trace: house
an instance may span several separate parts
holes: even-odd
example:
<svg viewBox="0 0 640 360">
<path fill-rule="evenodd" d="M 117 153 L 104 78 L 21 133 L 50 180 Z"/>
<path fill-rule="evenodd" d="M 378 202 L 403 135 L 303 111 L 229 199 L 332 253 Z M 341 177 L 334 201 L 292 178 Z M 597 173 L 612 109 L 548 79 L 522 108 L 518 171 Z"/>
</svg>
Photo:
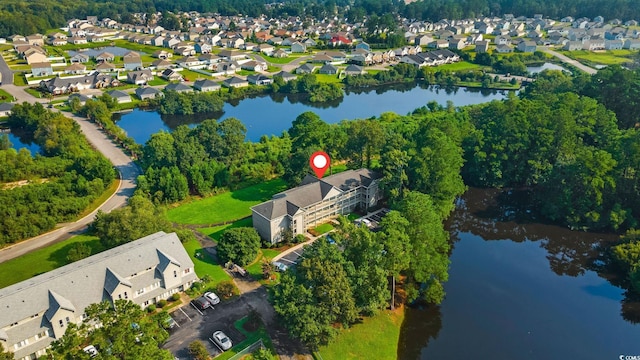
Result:
<svg viewBox="0 0 640 360">
<path fill-rule="evenodd" d="M 53 75 L 53 70 L 50 62 L 41 62 L 41 63 L 37 63 L 31 64 L 31 72 L 34 77 L 48 76 Z"/>
<path fill-rule="evenodd" d="M 166 69 L 172 66 L 173 64 L 170 62 L 164 59 L 159 59 L 152 62 L 151 67 L 159 70 Z"/>
<path fill-rule="evenodd" d="M 271 56 L 275 58 L 284 58 L 288 56 L 288 55 L 283 49 L 279 49 L 275 51 Z"/>
<path fill-rule="evenodd" d="M 202 43 L 198 43 L 194 45 L 194 50 L 198 53 L 204 54 L 209 53 L 212 51 L 212 47 L 210 44 Z"/>
<path fill-rule="evenodd" d="M 449 47 L 449 41 L 440 39 L 439 40 L 435 40 L 428 43 L 427 46 L 429 48 L 433 48 L 440 49 Z M 400 56 L 404 55 L 408 55 L 406 54 L 401 54 Z"/>
<path fill-rule="evenodd" d="M 563 48 L 563 50 L 570 51 L 582 50 L 583 46 L 583 43 L 580 41 L 569 41 L 567 42 L 566 42 Z"/>
<path fill-rule="evenodd" d="M 275 195 L 271 200 L 257 205 L 251 208 L 252 212 L 253 225 L 262 238 L 270 243 L 275 244 L 282 240 L 283 230 L 291 230 L 294 235 L 302 234 L 309 229 L 342 215 L 350 214 L 357 208 L 365 212 L 370 208 L 376 206 L 382 195 L 379 189 L 380 174 L 367 169 L 349 170 L 344 172 L 318 179 L 308 175 L 302 182 L 300 186 Z"/>
<path fill-rule="evenodd" d="M 367 51 L 371 51 L 370 45 L 364 41 L 359 43 L 354 47 L 357 49 L 362 49 Z"/>
<path fill-rule="evenodd" d="M 107 62 L 103 62 L 95 66 L 95 70 L 99 71 L 100 72 L 111 72 L 115 71 L 115 65 L 111 63 Z"/>
<path fill-rule="evenodd" d="M 196 80 L 194 83 L 194 89 L 195 89 L 202 92 L 206 92 L 219 90 L 222 86 L 220 84 L 211 80 L 205 79 L 201 80 Z"/>
<path fill-rule="evenodd" d="M 624 43 L 624 41 L 620 40 L 605 40 L 605 43 L 604 48 L 607 50 L 618 50 L 623 49 Z"/>
<path fill-rule="evenodd" d="M 44 38 L 40 35 L 30 35 L 26 37 L 26 41 L 27 41 L 29 45 L 39 46 L 43 46 L 44 44 Z"/>
<path fill-rule="evenodd" d="M 449 41 L 448 47 L 449 49 L 462 50 L 466 45 L 466 41 L 463 39 L 451 39 L 453 40 Z"/>
<path fill-rule="evenodd" d="M 66 102 L 68 103 L 66 104 L 71 104 L 74 99 L 77 99 L 79 105 L 83 106 L 85 105 L 87 101 L 91 100 L 91 97 L 83 94 L 74 93 L 70 95 L 69 95 Z"/>
<path fill-rule="evenodd" d="M 258 45 L 259 52 L 264 53 L 262 54 L 270 55 L 275 51 L 275 47 L 273 45 L 267 44 L 262 44 Z"/>
<path fill-rule="evenodd" d="M 273 79 L 270 78 L 265 75 L 261 74 L 252 74 L 247 77 L 247 81 L 251 84 L 258 85 L 268 85 L 272 83 Z"/>
<path fill-rule="evenodd" d="M 112 53 L 106 52 L 101 52 L 94 57 L 95 61 L 99 62 L 106 61 L 113 62 L 115 58 L 115 57 Z"/>
<path fill-rule="evenodd" d="M 218 53 L 219 57 L 230 61 L 243 59 L 247 56 L 246 55 L 238 51 L 228 50 L 223 50 Z"/>
<path fill-rule="evenodd" d="M 279 77 L 281 77 L 285 83 L 289 81 L 294 80 L 298 77 L 288 72 L 284 71 L 280 71 L 274 75 L 274 78 Z"/>
<path fill-rule="evenodd" d="M 353 76 L 356 75 L 361 75 L 365 73 L 365 72 L 362 67 L 358 66 L 359 65 L 349 64 L 344 70 L 345 75 Z"/>
<path fill-rule="evenodd" d="M 173 54 L 164 50 L 158 50 L 154 52 L 152 56 L 159 59 L 168 59 L 173 57 Z"/>
<path fill-rule="evenodd" d="M 243 63 L 241 66 L 242 69 L 254 71 L 266 71 L 267 69 L 267 64 L 263 62 L 253 60 Z"/>
<path fill-rule="evenodd" d="M 89 60 L 90 59 L 88 55 L 80 53 L 78 53 L 71 57 L 69 61 L 72 63 L 87 63 Z"/>
<path fill-rule="evenodd" d="M 15 104 L 11 103 L 0 103 L 0 117 L 6 117 L 11 115 L 12 109 L 13 108 Z"/>
<path fill-rule="evenodd" d="M 531 53 L 536 51 L 536 43 L 532 41 L 520 41 L 522 42 L 518 43 L 517 48 L 519 51 L 527 53 Z"/>
<path fill-rule="evenodd" d="M 193 92 L 193 88 L 190 87 L 181 83 L 170 83 L 165 86 L 164 90 L 167 91 L 174 91 L 180 93 L 182 93 Z"/>
<path fill-rule="evenodd" d="M 158 90 L 154 88 L 148 87 L 140 87 L 135 90 L 135 92 L 136 96 L 140 99 L 142 100 L 153 99 L 159 96 L 163 96 L 163 93 Z"/>
<path fill-rule="evenodd" d="M 47 56 L 39 52 L 33 51 L 31 51 L 27 56 L 25 53 L 25 58 L 28 64 L 30 65 L 36 63 L 40 63 L 47 62 Z"/>
<path fill-rule="evenodd" d="M 309 74 L 313 73 L 316 69 L 317 68 L 310 63 L 306 63 L 304 64 L 303 64 L 295 70 L 295 73 L 298 74 Z"/>
<path fill-rule="evenodd" d="M 640 40 L 634 39 L 629 39 L 625 40 L 623 48 L 626 49 L 635 50 L 640 49 Z"/>
<path fill-rule="evenodd" d="M 489 41 L 477 41 L 475 45 L 475 52 L 478 53 L 484 53 L 488 52 L 489 46 Z"/>
<path fill-rule="evenodd" d="M 302 43 L 298 42 L 294 42 L 291 46 L 291 53 L 304 53 L 308 50 L 306 50 L 306 45 Z"/>
<path fill-rule="evenodd" d="M 87 40 L 86 37 L 73 36 L 69 38 L 68 37 L 67 41 L 69 44 L 73 44 L 77 45 L 82 44 L 87 44 Z"/>
<path fill-rule="evenodd" d="M 149 70 L 139 70 L 137 71 L 131 71 L 127 73 L 127 82 L 130 83 L 137 85 L 144 85 L 148 83 L 150 81 L 154 79 L 154 77 L 151 71 Z"/>
<path fill-rule="evenodd" d="M 129 94 L 125 92 L 118 90 L 114 90 L 106 92 L 108 95 L 117 101 L 117 103 L 128 103 L 132 102 L 132 100 Z"/>
<path fill-rule="evenodd" d="M 159 35 L 154 37 L 151 40 L 151 45 L 159 47 L 163 45 L 166 38 L 162 36 Z"/>
<path fill-rule="evenodd" d="M 223 86 L 230 88 L 234 87 L 236 88 L 241 87 L 245 87 L 249 85 L 248 81 L 242 79 L 235 76 L 232 77 L 227 79 L 223 81 Z"/>
<path fill-rule="evenodd" d="M 58 95 L 78 91 L 87 89 L 106 88 L 121 85 L 117 78 L 108 75 L 95 72 L 91 74 L 79 77 L 69 77 L 65 78 L 55 77 L 48 80 L 44 80 L 40 82 L 40 87 L 54 95 Z"/>
<path fill-rule="evenodd" d="M 193 66 L 202 65 L 201 61 L 197 58 L 193 56 L 185 56 L 177 61 L 177 64 L 181 66 L 182 67 L 189 68 Z"/>
<path fill-rule="evenodd" d="M 494 39 L 494 43 L 497 45 L 511 45 L 511 38 L 508 36 L 496 36 Z"/>
<path fill-rule="evenodd" d="M 324 74 L 333 75 L 337 74 L 338 70 L 334 65 L 330 64 L 325 64 L 319 69 L 318 73 L 320 74 Z"/>
<path fill-rule="evenodd" d="M 62 39 L 58 38 L 55 38 L 50 40 L 51 45 L 56 46 L 62 46 L 67 44 L 68 43 L 66 38 Z"/>
<path fill-rule="evenodd" d="M 85 310 L 89 305 L 106 301 L 113 305 L 117 299 L 128 299 L 142 307 L 153 304 L 174 294 L 188 289 L 198 279 L 194 270 L 194 265 L 175 233 L 159 232 L 36 276 L 22 282 L 0 289 L 0 307 L 4 310 L 0 322 L 0 346 L 12 351 L 16 359 L 34 359 L 46 354 L 45 350 L 52 342 L 61 338 L 71 323 L 79 324 L 83 321 Z"/>
<path fill-rule="evenodd" d="M 86 66 L 82 64 L 78 63 L 74 63 L 69 66 L 64 70 L 65 74 L 82 74 L 86 72 Z"/>
<path fill-rule="evenodd" d="M 182 80 L 182 75 L 178 72 L 172 69 L 165 69 L 161 74 L 160 76 L 165 79 L 171 81 L 177 81 Z"/>
<path fill-rule="evenodd" d="M 180 39 L 173 37 L 171 38 L 165 38 L 163 41 L 163 47 L 170 48 L 172 48 L 181 42 Z"/>
<path fill-rule="evenodd" d="M 142 62 L 140 54 L 136 52 L 130 51 L 123 56 L 124 68 L 126 70 L 137 70 L 142 68 Z"/>
</svg>

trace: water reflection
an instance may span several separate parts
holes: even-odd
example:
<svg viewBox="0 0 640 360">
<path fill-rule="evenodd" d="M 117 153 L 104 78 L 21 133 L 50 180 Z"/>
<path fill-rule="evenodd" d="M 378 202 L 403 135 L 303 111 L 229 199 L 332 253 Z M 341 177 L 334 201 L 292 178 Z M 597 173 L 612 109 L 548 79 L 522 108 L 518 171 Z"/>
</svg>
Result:
<svg viewBox="0 0 640 360">
<path fill-rule="evenodd" d="M 399 359 L 560 359 L 571 358 L 594 359 L 616 358 L 621 354 L 637 354 L 640 335 L 640 298 L 624 290 L 629 285 L 611 270 L 602 254 L 604 249 L 617 239 L 616 235 L 580 232 L 553 225 L 539 223 L 530 209 L 527 191 L 503 191 L 471 188 L 461 199 L 448 224 L 454 249 L 451 255 L 450 281 L 445 285 L 446 297 L 441 306 L 407 310 L 397 354 Z"/>
</svg>

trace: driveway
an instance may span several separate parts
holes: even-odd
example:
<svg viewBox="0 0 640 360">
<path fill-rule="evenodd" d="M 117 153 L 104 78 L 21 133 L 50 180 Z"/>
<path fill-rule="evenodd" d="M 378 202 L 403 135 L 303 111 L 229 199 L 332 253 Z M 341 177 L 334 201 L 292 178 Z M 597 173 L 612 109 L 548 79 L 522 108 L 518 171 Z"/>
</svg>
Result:
<svg viewBox="0 0 640 360">
<path fill-rule="evenodd" d="M 2 85 L 9 84 L 13 84 L 13 73 L 2 56 L 0 56 L 0 73 L 2 76 Z"/>
<path fill-rule="evenodd" d="M 597 73 L 597 70 L 590 67 L 584 65 L 575 60 L 571 59 L 568 57 L 562 54 L 545 47 L 539 49 L 544 52 L 554 56 L 561 60 L 563 62 L 571 65 L 591 75 Z"/>
</svg>

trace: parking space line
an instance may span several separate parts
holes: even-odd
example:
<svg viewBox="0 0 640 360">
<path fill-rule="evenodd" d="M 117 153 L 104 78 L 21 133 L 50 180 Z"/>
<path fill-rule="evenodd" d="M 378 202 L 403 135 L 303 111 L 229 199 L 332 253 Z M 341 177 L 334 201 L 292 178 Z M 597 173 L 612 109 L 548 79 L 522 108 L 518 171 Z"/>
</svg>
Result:
<svg viewBox="0 0 640 360">
<path fill-rule="evenodd" d="M 219 345 L 210 338 L 208 338 L 210 342 L 214 344 L 221 352 L 222 354 L 224 351 L 223 349 L 222 351 L 222 347 L 221 349 Z"/>
<path fill-rule="evenodd" d="M 204 314 L 192 303 L 190 303 L 193 308 L 199 313 L 203 316 Z"/>
<path fill-rule="evenodd" d="M 295 261 L 291 261 L 291 260 L 285 258 L 281 258 L 280 261 L 284 261 L 295 264 L 296 263 Z"/>
<path fill-rule="evenodd" d="M 179 309 L 190 321 L 194 321 L 186 314 L 182 308 L 179 308 Z"/>
<path fill-rule="evenodd" d="M 296 250 L 293 250 L 293 253 L 297 254 L 299 257 L 303 255 L 302 254 L 297 252 Z"/>
</svg>

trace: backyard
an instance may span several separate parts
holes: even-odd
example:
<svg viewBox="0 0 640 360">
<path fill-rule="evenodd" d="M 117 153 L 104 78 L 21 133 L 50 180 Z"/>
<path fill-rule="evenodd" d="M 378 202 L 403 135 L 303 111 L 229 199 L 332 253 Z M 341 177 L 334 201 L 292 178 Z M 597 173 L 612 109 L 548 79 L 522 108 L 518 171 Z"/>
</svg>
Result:
<svg viewBox="0 0 640 360">
<path fill-rule="evenodd" d="M 270 199 L 276 193 L 286 190 L 286 183 L 281 179 L 275 179 L 244 188 L 189 202 L 168 210 L 167 215 L 170 220 L 177 223 L 186 224 L 219 224 L 225 222 L 231 222 L 251 215 L 250 207 Z"/>
<path fill-rule="evenodd" d="M 581 50 L 577 51 L 562 51 L 563 54 L 569 57 L 588 64 L 609 65 L 622 64 L 633 61 L 630 58 L 639 53 L 637 51 L 627 50 L 618 50 L 600 51 L 596 52 L 592 51 Z"/>
</svg>

